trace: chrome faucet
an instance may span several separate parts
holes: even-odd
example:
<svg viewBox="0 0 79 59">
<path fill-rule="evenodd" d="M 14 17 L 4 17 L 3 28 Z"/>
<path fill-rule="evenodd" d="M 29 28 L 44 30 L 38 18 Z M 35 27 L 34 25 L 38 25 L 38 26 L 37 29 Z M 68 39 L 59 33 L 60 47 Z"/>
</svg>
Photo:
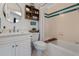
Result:
<svg viewBox="0 0 79 59">
<path fill-rule="evenodd" d="M 15 26 L 13 26 L 13 32 L 17 31 L 15 30 Z"/>
</svg>

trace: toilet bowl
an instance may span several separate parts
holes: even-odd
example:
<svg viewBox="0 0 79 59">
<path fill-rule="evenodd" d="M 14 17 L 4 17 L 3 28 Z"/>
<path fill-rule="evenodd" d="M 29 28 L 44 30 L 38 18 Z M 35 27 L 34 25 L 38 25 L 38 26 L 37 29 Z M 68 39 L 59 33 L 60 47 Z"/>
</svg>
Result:
<svg viewBox="0 0 79 59">
<path fill-rule="evenodd" d="M 42 41 L 38 41 L 39 37 L 39 33 L 33 33 L 32 36 L 32 45 L 33 43 L 32 48 L 34 47 L 36 51 L 36 55 L 41 56 L 42 56 L 43 53 L 46 48 L 46 43 Z"/>
<path fill-rule="evenodd" d="M 34 46 L 36 50 L 36 52 L 38 56 L 42 56 L 44 51 L 45 51 L 46 47 L 46 43 L 42 41 L 35 41 L 37 42 L 33 42 Z"/>
</svg>

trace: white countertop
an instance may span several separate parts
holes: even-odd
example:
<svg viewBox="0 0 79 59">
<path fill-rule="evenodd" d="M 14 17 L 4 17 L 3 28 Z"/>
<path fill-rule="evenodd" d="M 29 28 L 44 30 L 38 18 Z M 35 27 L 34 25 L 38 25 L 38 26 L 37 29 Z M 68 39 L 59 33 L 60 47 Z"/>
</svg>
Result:
<svg viewBox="0 0 79 59">
<path fill-rule="evenodd" d="M 14 36 L 25 35 L 31 35 L 31 33 L 29 32 L 24 32 L 26 33 L 22 32 L 14 32 L 12 33 L 2 33 L 1 32 L 0 37 L 9 36 Z"/>
</svg>

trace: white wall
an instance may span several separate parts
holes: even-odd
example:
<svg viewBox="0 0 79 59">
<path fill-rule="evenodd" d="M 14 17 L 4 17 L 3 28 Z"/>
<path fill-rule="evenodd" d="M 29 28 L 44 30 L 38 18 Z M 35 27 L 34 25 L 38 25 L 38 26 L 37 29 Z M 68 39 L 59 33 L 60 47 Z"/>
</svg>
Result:
<svg viewBox="0 0 79 59">
<path fill-rule="evenodd" d="M 59 15 L 61 16 L 56 17 L 57 21 L 57 37 L 58 39 L 67 41 L 75 43 L 75 42 L 79 42 L 79 11 L 75 11 L 75 12 L 68 13 L 64 15 Z"/>
<path fill-rule="evenodd" d="M 44 32 L 44 36 L 45 38 L 43 39 L 47 40 L 50 39 L 54 37 L 56 37 L 56 20 L 51 18 L 52 19 L 45 19 L 44 26 L 44 30 L 45 28 Z"/>
<path fill-rule="evenodd" d="M 75 42 L 79 42 L 79 11 L 76 11 L 72 12 L 62 15 L 50 18 L 46 18 L 42 19 L 44 20 L 44 38 L 46 38 L 42 40 L 48 40 L 46 39 L 56 37 L 60 40 L 62 40 L 75 43 Z M 70 5 L 73 5 L 71 4 L 54 4 L 56 5 L 53 4 L 51 8 L 47 9 L 48 10 L 47 13 L 50 13 L 51 11 L 55 11 L 59 9 L 61 9 L 66 7 Z M 45 13 L 45 12 L 44 11 L 44 13 Z M 57 9 L 57 8 L 58 8 L 58 9 Z"/>
<path fill-rule="evenodd" d="M 0 13 L 1 23 L 1 27 L 6 26 L 6 31 L 4 32 L 9 32 L 7 31 L 12 30 L 14 25 L 16 26 L 16 31 L 18 28 L 21 33 L 21 31 L 26 32 L 32 28 L 33 27 L 39 28 L 38 27 L 38 22 L 36 26 L 30 26 L 30 24 L 31 20 L 29 20 L 25 19 L 25 3 L 19 3 L 20 7 L 21 5 L 22 13 L 22 18 L 18 23 L 14 24 L 10 22 L 7 21 L 4 17 L 2 12 L 3 4 L 4 3 L 0 3 Z"/>
<path fill-rule="evenodd" d="M 40 37 L 42 41 L 43 40 L 44 41 L 49 39 L 53 37 L 51 36 L 55 37 L 56 36 L 55 31 L 56 33 L 56 27 L 55 29 L 56 25 L 55 27 L 56 21 L 55 20 L 51 20 L 52 18 L 49 20 L 48 19 L 44 17 L 44 13 L 49 11 L 47 10 L 52 7 L 53 4 L 46 4 L 46 5 L 40 8 L 40 35 L 41 33 Z M 52 26 L 52 27 L 51 28 L 51 26 Z M 53 30 L 53 28 L 54 28 L 54 29 Z"/>
<path fill-rule="evenodd" d="M 44 17 L 44 13 L 49 11 L 47 10 L 52 7 L 53 4 L 48 4 L 46 5 L 45 6 L 40 8 L 40 15 L 41 13 L 40 17 L 40 21 L 41 25 L 40 24 L 41 35 L 41 39 L 44 41 L 49 39 L 53 37 L 56 37 L 56 20 L 52 20 L 52 18 L 49 19 Z"/>
</svg>

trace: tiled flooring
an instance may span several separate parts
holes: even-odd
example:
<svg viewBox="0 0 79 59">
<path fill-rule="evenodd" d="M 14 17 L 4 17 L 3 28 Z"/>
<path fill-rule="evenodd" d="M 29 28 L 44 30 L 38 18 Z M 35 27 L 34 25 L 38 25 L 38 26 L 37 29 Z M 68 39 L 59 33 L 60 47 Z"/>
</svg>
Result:
<svg viewBox="0 0 79 59">
<path fill-rule="evenodd" d="M 38 56 L 36 53 L 38 52 L 34 49 L 33 48 L 32 55 L 33 56 Z M 43 52 L 42 56 L 47 56 L 47 49 Z"/>
</svg>

